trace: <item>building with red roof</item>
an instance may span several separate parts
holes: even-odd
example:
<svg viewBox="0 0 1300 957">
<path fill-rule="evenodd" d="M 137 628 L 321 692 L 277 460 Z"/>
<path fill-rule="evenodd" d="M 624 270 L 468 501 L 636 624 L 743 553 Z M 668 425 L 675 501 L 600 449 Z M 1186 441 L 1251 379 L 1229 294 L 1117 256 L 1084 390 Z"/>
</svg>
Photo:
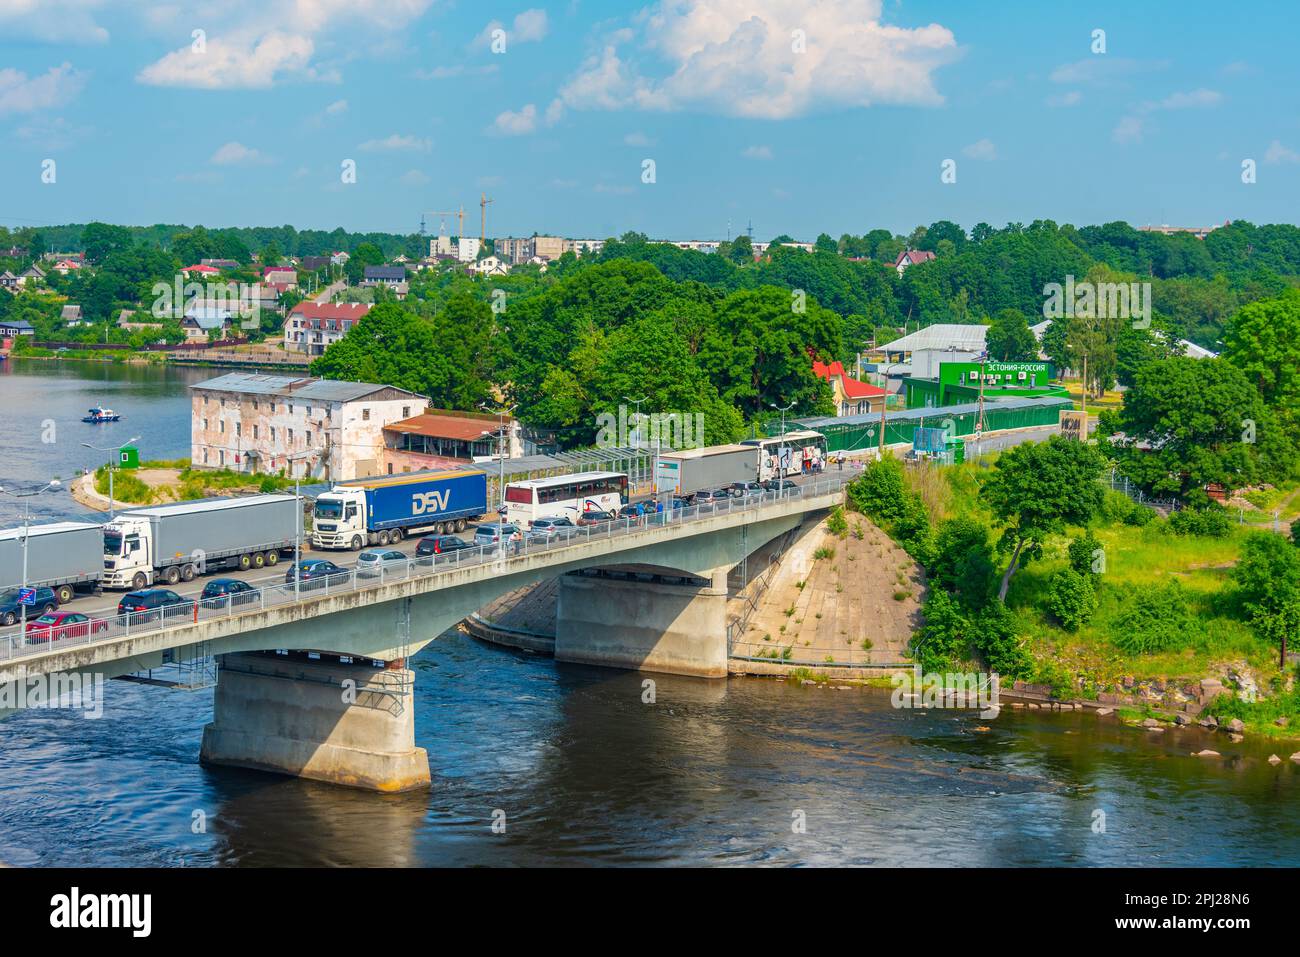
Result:
<svg viewBox="0 0 1300 957">
<path fill-rule="evenodd" d="M 935 259 L 935 253 L 927 250 L 903 250 L 896 258 L 893 265 L 900 276 L 908 266 L 917 264 Z"/>
<path fill-rule="evenodd" d="M 329 346 L 343 338 L 352 327 L 373 308 L 369 303 L 320 303 L 312 301 L 304 301 L 293 307 L 286 319 L 284 327 L 285 349 L 313 356 L 322 355 Z"/>
<path fill-rule="evenodd" d="M 887 390 L 859 380 L 848 375 L 840 361 L 836 360 L 828 365 L 814 359 L 812 365 L 813 370 L 816 375 L 831 385 L 838 416 L 849 416 L 865 414 L 880 411 L 886 402 Z"/>
</svg>

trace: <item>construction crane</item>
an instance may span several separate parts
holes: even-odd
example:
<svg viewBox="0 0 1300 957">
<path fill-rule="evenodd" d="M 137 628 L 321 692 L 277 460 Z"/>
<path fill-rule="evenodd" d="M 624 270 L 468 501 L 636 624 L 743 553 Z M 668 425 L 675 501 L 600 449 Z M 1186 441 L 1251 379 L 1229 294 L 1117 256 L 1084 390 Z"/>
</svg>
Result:
<svg viewBox="0 0 1300 957">
<path fill-rule="evenodd" d="M 453 216 L 458 218 L 458 237 L 463 238 L 464 232 L 464 209 L 462 205 L 459 210 L 447 211 L 427 211 L 422 214 L 420 236 L 425 235 L 425 225 L 424 218 L 426 215 L 440 217 L 439 236 L 445 235 L 446 229 L 446 218 Z"/>
<path fill-rule="evenodd" d="M 494 199 L 488 199 L 485 193 L 481 193 L 480 208 L 481 206 L 481 232 L 480 241 L 481 247 L 486 245 L 486 210 L 487 206 L 495 201 Z"/>
</svg>

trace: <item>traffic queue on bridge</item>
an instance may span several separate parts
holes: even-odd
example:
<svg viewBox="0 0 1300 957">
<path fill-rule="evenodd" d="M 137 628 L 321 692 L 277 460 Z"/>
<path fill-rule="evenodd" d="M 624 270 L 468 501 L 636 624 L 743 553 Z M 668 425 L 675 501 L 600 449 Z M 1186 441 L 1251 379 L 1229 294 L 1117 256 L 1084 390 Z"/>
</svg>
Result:
<svg viewBox="0 0 1300 957">
<path fill-rule="evenodd" d="M 791 432 L 784 437 L 658 454 L 650 492 L 632 502 L 630 476 L 625 472 L 589 471 L 506 482 L 495 514 L 489 513 L 487 473 L 475 468 L 433 470 L 342 482 L 317 495 L 311 507 L 312 529 L 308 536 L 301 498 L 286 494 L 261 494 L 201 500 L 125 510 L 104 524 L 68 521 L 0 530 L 0 626 L 25 625 L 29 643 L 96 634 L 108 628 L 105 618 L 61 607 L 79 597 L 126 590 L 116 608 L 131 624 L 169 619 L 200 601 L 205 608 L 231 608 L 255 599 L 257 590 L 244 580 L 226 575 L 208 580 L 194 598 L 185 598 L 173 588 L 218 571 L 257 572 L 290 561 L 282 582 L 298 591 L 315 590 L 352 576 L 374 578 L 412 559 L 398 544 L 418 537 L 413 557 L 433 561 L 476 546 L 516 553 L 530 545 L 552 546 L 623 518 L 635 522 L 669 521 L 680 508 L 714 509 L 728 500 L 794 489 L 793 477 L 821 472 L 826 462 L 826 439 L 817 432 Z M 308 546 L 315 551 L 347 550 L 359 552 L 354 570 L 318 556 L 303 557 Z"/>
</svg>

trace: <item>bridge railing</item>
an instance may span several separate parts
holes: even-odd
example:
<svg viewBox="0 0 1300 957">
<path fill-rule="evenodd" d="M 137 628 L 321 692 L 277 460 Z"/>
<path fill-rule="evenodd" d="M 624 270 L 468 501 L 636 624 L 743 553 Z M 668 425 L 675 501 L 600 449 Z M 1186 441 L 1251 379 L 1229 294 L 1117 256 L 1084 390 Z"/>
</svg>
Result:
<svg viewBox="0 0 1300 957">
<path fill-rule="evenodd" d="M 283 582 L 213 598 L 186 599 L 171 606 L 92 619 L 84 623 L 44 626 L 29 618 L 25 636 L 20 626 L 0 630 L 0 661 L 34 657 L 61 650 L 181 627 L 284 605 L 312 602 L 344 592 L 363 591 L 396 582 L 421 579 L 475 566 L 496 565 L 505 573 L 511 565 L 542 553 L 561 551 L 599 539 L 614 539 L 678 525 L 684 525 L 722 515 L 752 511 L 778 502 L 820 497 L 839 491 L 856 472 L 828 473 L 816 480 L 777 492 L 750 493 L 726 499 L 568 528 L 546 533 L 527 531 L 517 540 L 470 546 L 447 552 L 355 568 L 295 580 L 291 565 Z"/>
</svg>

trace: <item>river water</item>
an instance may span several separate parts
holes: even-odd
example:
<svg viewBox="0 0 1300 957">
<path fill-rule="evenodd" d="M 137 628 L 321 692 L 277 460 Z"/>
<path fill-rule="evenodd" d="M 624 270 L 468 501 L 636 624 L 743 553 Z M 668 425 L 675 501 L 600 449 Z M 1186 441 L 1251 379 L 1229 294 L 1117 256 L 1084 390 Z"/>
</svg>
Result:
<svg viewBox="0 0 1300 957">
<path fill-rule="evenodd" d="M 1093 865 L 1294 865 L 1300 862 L 1300 763 L 1267 764 L 1270 747 L 1248 738 L 1241 746 L 1193 728 L 1150 735 L 1088 714 L 1011 711 L 987 722 L 968 712 L 893 709 L 886 691 L 821 689 L 756 677 L 714 682 L 655 675 L 655 704 L 642 703 L 645 675 L 572 666 L 488 646 L 449 632 L 416 656 L 416 742 L 428 751 L 434 786 L 428 791 L 387 797 L 234 769 L 205 769 L 196 764 L 202 725 L 211 719 L 212 691 L 184 692 L 109 681 L 102 719 L 91 721 L 72 711 L 30 711 L 0 721 L 0 863 L 38 865 L 469 865 L 614 864 Z M 143 457 L 170 458 L 188 455 L 188 382 L 213 374 L 207 371 L 10 360 L 0 379 L 0 485 L 43 481 L 98 462 L 79 443 L 106 445 L 140 433 Z M 124 422 L 95 430 L 77 421 L 97 401 L 124 413 Z M 40 514 L 53 518 L 81 512 L 66 496 L 41 501 Z M 55 418 L 56 442 L 39 443 L 39 421 Z M 0 525 L 14 523 L 13 504 L 0 499 Z M 1203 746 L 1224 752 L 1221 760 L 1191 758 Z M 1285 759 L 1300 743 L 1273 747 Z"/>
</svg>

